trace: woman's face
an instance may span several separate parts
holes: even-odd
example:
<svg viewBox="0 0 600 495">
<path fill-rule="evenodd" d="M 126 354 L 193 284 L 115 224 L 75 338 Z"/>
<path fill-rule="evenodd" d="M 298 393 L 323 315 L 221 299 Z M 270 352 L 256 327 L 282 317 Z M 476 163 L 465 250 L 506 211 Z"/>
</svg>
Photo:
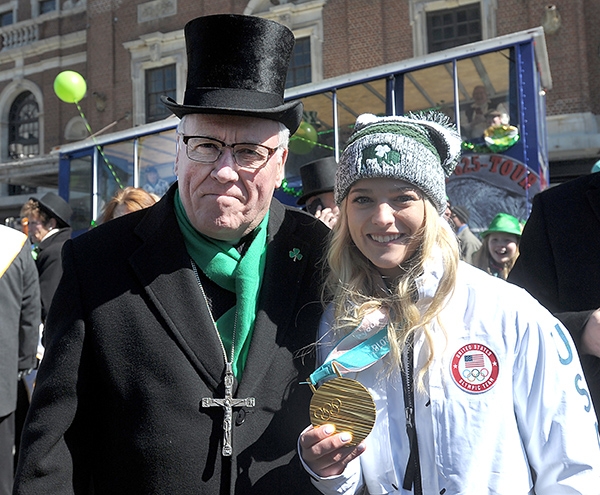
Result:
<svg viewBox="0 0 600 495">
<path fill-rule="evenodd" d="M 422 192 L 410 183 L 395 179 L 376 178 L 360 180 L 351 187 L 346 203 L 347 222 L 351 238 L 358 249 L 377 269 L 384 276 L 395 277 L 401 273 L 400 265 L 414 254 L 421 240 L 415 236 L 424 223 L 425 217 L 425 201 Z"/>
<path fill-rule="evenodd" d="M 499 232 L 489 234 L 489 238 L 488 243 L 490 254 L 496 263 L 501 264 L 507 263 L 517 256 L 518 242 L 518 237 L 514 234 Z"/>
</svg>

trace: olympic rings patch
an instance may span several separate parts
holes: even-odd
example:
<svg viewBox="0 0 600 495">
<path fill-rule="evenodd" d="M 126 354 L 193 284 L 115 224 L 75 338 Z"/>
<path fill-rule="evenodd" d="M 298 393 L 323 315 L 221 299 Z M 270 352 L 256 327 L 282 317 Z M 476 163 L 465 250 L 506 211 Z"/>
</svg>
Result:
<svg viewBox="0 0 600 495">
<path fill-rule="evenodd" d="M 475 343 L 463 345 L 455 354 L 451 363 L 451 373 L 454 380 L 458 387 L 467 392 L 476 394 L 486 392 L 496 383 L 499 372 L 499 365 L 497 357 L 491 349 L 484 345 Z"/>
</svg>

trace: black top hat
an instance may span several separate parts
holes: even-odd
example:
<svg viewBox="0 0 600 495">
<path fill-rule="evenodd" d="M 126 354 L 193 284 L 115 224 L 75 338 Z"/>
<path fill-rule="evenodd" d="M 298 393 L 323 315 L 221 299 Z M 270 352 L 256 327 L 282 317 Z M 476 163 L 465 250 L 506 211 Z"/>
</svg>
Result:
<svg viewBox="0 0 600 495">
<path fill-rule="evenodd" d="M 304 205 L 307 199 L 314 195 L 332 191 L 334 190 L 335 178 L 337 163 L 334 157 L 326 157 L 304 165 L 300 169 L 302 183 L 303 195 L 297 201 L 297 205 Z"/>
<path fill-rule="evenodd" d="M 70 225 L 69 221 L 72 214 L 72 208 L 64 199 L 52 192 L 47 192 L 40 200 L 34 197 L 30 198 L 37 201 L 42 209 L 53 218 L 57 220 L 59 228 L 69 227 Z"/>
<path fill-rule="evenodd" d="M 293 135 L 302 120 L 303 104 L 299 101 L 284 102 L 284 96 L 286 76 L 295 41 L 293 33 L 286 27 L 276 22 L 253 16 L 225 14 L 200 17 L 186 23 L 185 31 L 188 65 L 186 88 L 183 104 L 179 105 L 171 97 L 161 96 L 163 103 L 178 117 L 188 114 L 199 113 L 243 115 L 273 120 L 283 123 Z"/>
</svg>

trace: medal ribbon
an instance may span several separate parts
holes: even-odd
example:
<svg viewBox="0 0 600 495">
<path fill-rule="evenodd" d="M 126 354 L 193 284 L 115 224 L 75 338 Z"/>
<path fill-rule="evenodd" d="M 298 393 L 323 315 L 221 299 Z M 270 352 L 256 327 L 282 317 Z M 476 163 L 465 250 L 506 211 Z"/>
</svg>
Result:
<svg viewBox="0 0 600 495">
<path fill-rule="evenodd" d="M 358 372 L 367 368 L 388 354 L 390 349 L 387 332 L 388 315 L 379 309 L 364 317 L 359 326 L 348 335 L 343 338 L 329 354 L 324 363 L 310 375 L 309 380 L 314 385 L 321 381 L 338 375 L 334 366 L 341 371 L 350 372 Z"/>
</svg>

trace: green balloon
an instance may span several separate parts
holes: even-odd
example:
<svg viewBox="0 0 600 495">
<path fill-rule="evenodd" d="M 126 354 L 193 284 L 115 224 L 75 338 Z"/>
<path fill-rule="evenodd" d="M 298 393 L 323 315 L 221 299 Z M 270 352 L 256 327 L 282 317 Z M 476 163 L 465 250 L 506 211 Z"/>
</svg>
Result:
<svg viewBox="0 0 600 495">
<path fill-rule="evenodd" d="M 297 131 L 290 139 L 289 148 L 293 153 L 302 155 L 310 152 L 315 146 L 318 140 L 318 134 L 315 128 L 311 125 L 303 121 L 302 121 Z"/>
<path fill-rule="evenodd" d="M 59 99 L 67 103 L 77 103 L 84 97 L 87 90 L 86 80 L 78 73 L 74 71 L 63 71 L 57 75 L 54 81 L 54 90 Z"/>
</svg>

